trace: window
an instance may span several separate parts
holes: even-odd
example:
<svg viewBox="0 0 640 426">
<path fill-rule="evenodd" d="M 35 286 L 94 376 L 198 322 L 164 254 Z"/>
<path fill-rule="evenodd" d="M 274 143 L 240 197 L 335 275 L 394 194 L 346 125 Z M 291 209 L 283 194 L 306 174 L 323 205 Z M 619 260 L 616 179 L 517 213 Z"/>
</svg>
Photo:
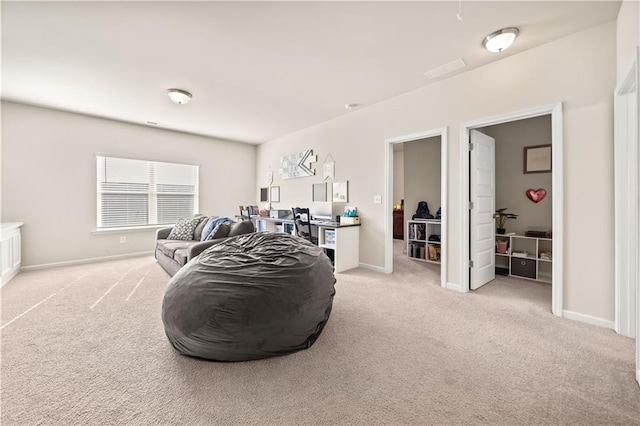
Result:
<svg viewBox="0 0 640 426">
<path fill-rule="evenodd" d="M 167 224 L 174 223 L 180 218 L 193 216 L 198 210 L 198 180 L 199 166 L 191 165 L 101 156 L 97 155 L 97 229 Z"/>
</svg>

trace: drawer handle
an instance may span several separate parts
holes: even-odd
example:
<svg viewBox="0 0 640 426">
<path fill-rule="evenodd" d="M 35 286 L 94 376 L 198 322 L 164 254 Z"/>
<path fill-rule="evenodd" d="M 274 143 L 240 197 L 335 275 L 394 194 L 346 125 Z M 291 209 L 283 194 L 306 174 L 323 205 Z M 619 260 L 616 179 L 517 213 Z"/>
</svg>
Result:
<svg viewBox="0 0 640 426">
<path fill-rule="evenodd" d="M 525 266 L 526 264 L 526 262 L 525 261 L 521 261 L 521 266 Z"/>
</svg>

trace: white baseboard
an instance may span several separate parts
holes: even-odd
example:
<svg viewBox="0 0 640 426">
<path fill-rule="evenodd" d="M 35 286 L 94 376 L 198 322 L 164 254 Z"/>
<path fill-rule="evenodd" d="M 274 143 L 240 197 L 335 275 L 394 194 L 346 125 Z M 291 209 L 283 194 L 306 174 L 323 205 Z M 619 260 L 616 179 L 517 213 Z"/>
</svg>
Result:
<svg viewBox="0 0 640 426">
<path fill-rule="evenodd" d="M 377 272 L 386 273 L 386 272 L 385 268 L 379 266 L 363 263 L 359 263 L 359 267 L 363 268 L 364 269 L 372 270 Z"/>
<path fill-rule="evenodd" d="M 446 288 L 453 291 L 462 292 L 462 289 L 461 285 L 448 282 L 446 284 Z"/>
<path fill-rule="evenodd" d="M 615 325 L 614 321 L 607 320 L 580 313 L 564 310 L 562 316 L 569 319 L 589 324 L 607 328 L 614 330 L 615 329 Z"/>
<path fill-rule="evenodd" d="M 29 271 L 52 268 L 56 267 L 77 265 L 91 263 L 102 262 L 122 259 L 145 256 L 153 255 L 154 253 L 152 250 L 147 252 L 142 252 L 109 256 L 83 259 L 70 261 L 57 262 L 37 265 L 25 266 L 20 268 L 21 271 Z"/>
</svg>

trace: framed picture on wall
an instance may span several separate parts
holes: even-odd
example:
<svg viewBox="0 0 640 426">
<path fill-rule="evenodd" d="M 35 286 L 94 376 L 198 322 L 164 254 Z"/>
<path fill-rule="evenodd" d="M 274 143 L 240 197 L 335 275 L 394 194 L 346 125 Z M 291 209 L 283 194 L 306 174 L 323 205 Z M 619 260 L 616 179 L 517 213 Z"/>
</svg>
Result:
<svg viewBox="0 0 640 426">
<path fill-rule="evenodd" d="M 280 187 L 278 186 L 274 186 L 270 188 L 270 202 L 280 202 Z"/>
<path fill-rule="evenodd" d="M 546 145 L 530 146 L 524 148 L 524 173 L 544 173 L 552 171 L 551 160 L 552 151 L 551 144 Z"/>
<path fill-rule="evenodd" d="M 264 188 L 260 188 L 260 202 L 268 202 L 269 200 L 269 189 L 266 187 L 262 187 Z"/>
<path fill-rule="evenodd" d="M 348 202 L 348 182 L 333 182 L 332 187 L 332 202 Z"/>
</svg>

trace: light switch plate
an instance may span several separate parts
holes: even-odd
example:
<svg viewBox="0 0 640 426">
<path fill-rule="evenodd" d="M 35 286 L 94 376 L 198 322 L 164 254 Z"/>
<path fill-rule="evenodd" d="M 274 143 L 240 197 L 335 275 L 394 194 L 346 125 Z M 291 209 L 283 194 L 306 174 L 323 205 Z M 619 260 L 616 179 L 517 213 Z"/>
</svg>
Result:
<svg viewBox="0 0 640 426">
<path fill-rule="evenodd" d="M 382 199 L 381 195 L 374 195 L 374 199 L 373 200 L 374 204 L 381 204 L 382 200 Z"/>
</svg>

